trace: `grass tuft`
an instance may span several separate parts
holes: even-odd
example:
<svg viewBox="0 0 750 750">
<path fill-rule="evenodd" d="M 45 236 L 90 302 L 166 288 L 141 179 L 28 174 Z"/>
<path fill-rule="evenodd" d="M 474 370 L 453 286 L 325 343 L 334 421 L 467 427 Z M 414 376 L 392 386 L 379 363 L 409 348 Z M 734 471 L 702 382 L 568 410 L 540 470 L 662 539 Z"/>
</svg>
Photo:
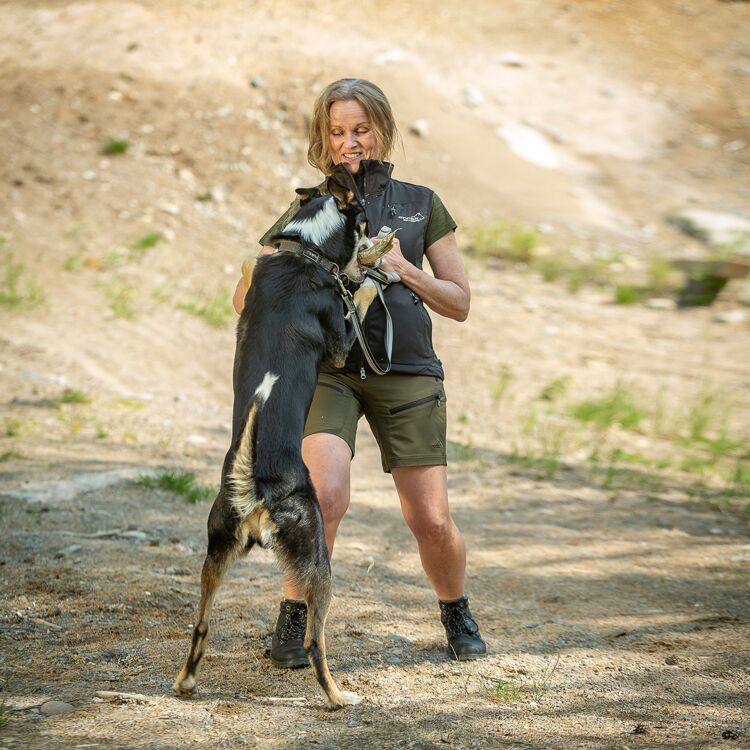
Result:
<svg viewBox="0 0 750 750">
<path fill-rule="evenodd" d="M 114 139 L 110 139 L 102 148 L 102 153 L 106 155 L 121 155 L 126 153 L 130 147 L 130 143 L 126 140 Z"/>
<path fill-rule="evenodd" d="M 75 389 L 66 389 L 63 393 L 59 400 L 59 403 L 64 404 L 87 404 L 91 402 L 90 397 L 85 392 Z"/>
<path fill-rule="evenodd" d="M 153 477 L 141 477 L 137 482 L 140 486 L 151 489 L 157 488 L 167 490 L 182 496 L 189 502 L 193 504 L 200 501 L 211 499 L 216 493 L 213 488 L 197 483 L 194 473 L 181 471 L 173 472 L 164 470 Z"/>
<path fill-rule="evenodd" d="M 164 240 L 164 236 L 158 232 L 150 232 L 137 239 L 130 245 L 133 250 L 141 251 L 149 249 L 154 247 Z"/>
<path fill-rule="evenodd" d="M 13 450 L 8 450 L 0 454 L 0 463 L 23 458 L 22 454 L 17 451 Z"/>
<path fill-rule="evenodd" d="M 584 401 L 573 407 L 572 415 L 581 422 L 594 424 L 605 429 L 618 425 L 625 429 L 636 430 L 646 415 L 622 383 L 618 382 L 610 393 L 605 395 L 598 399 Z"/>
<path fill-rule="evenodd" d="M 177 307 L 190 314 L 200 318 L 213 327 L 223 327 L 236 318 L 235 312 L 230 300 L 231 296 L 225 288 L 219 288 L 212 294 L 207 294 L 200 300 L 178 303 Z"/>
<path fill-rule="evenodd" d="M 40 306 L 44 303 L 44 295 L 41 289 L 33 279 L 25 278 L 26 270 L 23 262 L 15 260 L 11 254 L 4 259 L 0 284 L 0 306 L 9 309 L 27 309 Z M 4 243 L 0 243 L 1 250 Z"/>
<path fill-rule="evenodd" d="M 534 256 L 534 252 L 541 242 L 538 233 L 533 229 L 511 221 L 504 220 L 491 225 L 476 227 L 470 230 L 469 235 L 471 243 L 469 249 L 476 256 L 482 258 L 500 258 L 523 263 L 530 263 Z"/>
</svg>

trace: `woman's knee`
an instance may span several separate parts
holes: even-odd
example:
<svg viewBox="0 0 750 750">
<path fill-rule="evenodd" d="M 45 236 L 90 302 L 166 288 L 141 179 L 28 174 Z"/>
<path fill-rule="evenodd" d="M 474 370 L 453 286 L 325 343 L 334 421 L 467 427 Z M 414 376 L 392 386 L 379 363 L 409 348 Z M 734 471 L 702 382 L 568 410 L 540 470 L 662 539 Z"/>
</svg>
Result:
<svg viewBox="0 0 750 750">
<path fill-rule="evenodd" d="M 338 522 L 342 519 L 349 506 L 350 500 L 349 481 L 337 481 L 335 477 L 331 477 L 322 480 L 319 478 L 315 486 L 318 499 L 325 523 Z"/>
<path fill-rule="evenodd" d="M 432 516 L 408 519 L 408 525 L 419 543 L 436 544 L 442 544 L 453 537 L 454 535 L 459 533 L 457 528 L 450 517 Z"/>
</svg>

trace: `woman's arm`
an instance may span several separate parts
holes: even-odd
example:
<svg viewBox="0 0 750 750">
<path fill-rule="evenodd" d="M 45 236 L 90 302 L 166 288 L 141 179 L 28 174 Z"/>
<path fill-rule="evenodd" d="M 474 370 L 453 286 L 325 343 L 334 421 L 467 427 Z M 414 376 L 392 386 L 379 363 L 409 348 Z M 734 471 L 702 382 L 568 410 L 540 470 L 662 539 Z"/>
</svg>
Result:
<svg viewBox="0 0 750 750">
<path fill-rule="evenodd" d="M 249 280 L 244 274 L 238 281 L 232 300 L 234 308 L 238 315 L 241 314 L 244 307 L 244 302 L 249 286 Z M 272 254 L 276 252 L 277 248 L 270 246 L 263 246 L 259 254 L 259 256 Z"/>
<path fill-rule="evenodd" d="M 401 252 L 398 240 L 394 239 L 394 248 L 382 258 L 380 269 L 386 271 L 394 271 L 398 273 L 403 283 L 417 294 L 430 309 L 439 314 L 458 321 L 465 321 L 468 315 L 470 304 L 470 289 L 468 280 L 456 242 L 454 232 L 450 231 L 441 238 L 430 245 L 425 252 L 433 272 L 433 276 L 419 269 L 405 258 Z"/>
</svg>

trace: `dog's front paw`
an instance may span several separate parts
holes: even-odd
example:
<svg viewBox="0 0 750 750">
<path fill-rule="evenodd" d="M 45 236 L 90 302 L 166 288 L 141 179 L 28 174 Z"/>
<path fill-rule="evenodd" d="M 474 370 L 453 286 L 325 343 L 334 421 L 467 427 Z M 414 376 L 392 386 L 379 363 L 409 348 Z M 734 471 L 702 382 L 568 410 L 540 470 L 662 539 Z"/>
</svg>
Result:
<svg viewBox="0 0 750 750">
<path fill-rule="evenodd" d="M 348 691 L 340 691 L 335 698 L 329 698 L 328 703 L 328 708 L 333 711 L 338 710 L 347 706 L 356 705 L 362 702 L 363 698 L 355 693 Z"/>
</svg>

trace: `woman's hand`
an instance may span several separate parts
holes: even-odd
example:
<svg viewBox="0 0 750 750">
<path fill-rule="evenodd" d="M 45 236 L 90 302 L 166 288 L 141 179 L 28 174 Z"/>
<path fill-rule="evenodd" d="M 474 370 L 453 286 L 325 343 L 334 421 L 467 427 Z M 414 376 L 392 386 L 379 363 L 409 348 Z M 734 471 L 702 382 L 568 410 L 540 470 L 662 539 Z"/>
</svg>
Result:
<svg viewBox="0 0 750 750">
<path fill-rule="evenodd" d="M 397 272 L 400 276 L 403 271 L 408 274 L 408 270 L 416 268 L 403 256 L 398 238 L 394 237 L 392 244 L 392 249 L 382 256 L 378 269 L 387 272 Z M 372 242 L 377 242 L 379 238 L 371 238 Z"/>
</svg>

